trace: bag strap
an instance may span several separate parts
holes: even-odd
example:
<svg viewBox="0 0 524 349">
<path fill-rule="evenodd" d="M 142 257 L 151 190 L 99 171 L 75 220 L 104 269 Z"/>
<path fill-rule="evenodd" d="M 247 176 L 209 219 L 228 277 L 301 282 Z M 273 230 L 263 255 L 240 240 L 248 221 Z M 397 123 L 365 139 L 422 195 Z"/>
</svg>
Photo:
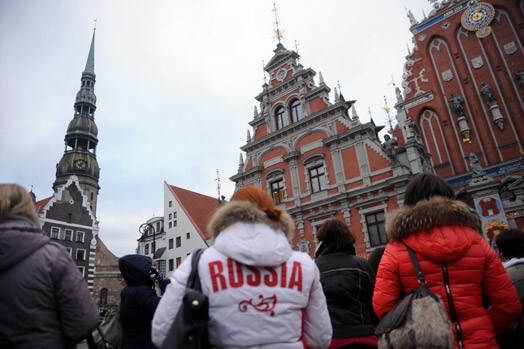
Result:
<svg viewBox="0 0 524 349">
<path fill-rule="evenodd" d="M 406 247 L 412 263 L 416 272 L 416 275 L 419 282 L 419 284 L 426 284 L 426 281 L 424 275 L 422 271 L 415 251 L 405 244 Z"/>
<path fill-rule="evenodd" d="M 200 280 L 198 272 L 198 264 L 201 256 L 205 249 L 204 248 L 200 248 L 200 249 L 195 250 L 192 255 L 192 259 L 191 261 L 192 267 L 190 275 L 189 275 L 187 283 L 186 288 L 190 288 L 196 290 L 200 292 L 202 291 L 201 286 Z"/>
</svg>

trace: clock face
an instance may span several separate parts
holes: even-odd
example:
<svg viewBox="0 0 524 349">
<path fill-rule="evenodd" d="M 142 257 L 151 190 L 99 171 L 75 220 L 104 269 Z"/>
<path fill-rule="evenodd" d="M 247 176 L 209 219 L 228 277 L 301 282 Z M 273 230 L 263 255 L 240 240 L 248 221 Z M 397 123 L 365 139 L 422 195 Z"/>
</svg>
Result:
<svg viewBox="0 0 524 349">
<path fill-rule="evenodd" d="M 76 169 L 80 169 L 82 170 L 86 168 L 86 162 L 83 160 L 76 160 L 74 163 L 74 165 Z"/>
<path fill-rule="evenodd" d="M 494 8 L 491 4 L 482 2 L 477 4 L 473 5 L 466 10 L 462 16 L 461 22 L 464 28 L 471 31 L 475 31 L 480 29 L 486 26 L 493 20 L 495 12 Z"/>
</svg>

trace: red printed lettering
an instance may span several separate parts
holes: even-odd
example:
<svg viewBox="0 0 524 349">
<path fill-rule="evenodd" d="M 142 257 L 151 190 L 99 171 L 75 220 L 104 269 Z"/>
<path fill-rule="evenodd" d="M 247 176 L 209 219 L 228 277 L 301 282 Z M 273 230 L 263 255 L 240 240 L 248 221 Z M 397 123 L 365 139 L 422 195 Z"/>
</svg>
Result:
<svg viewBox="0 0 524 349">
<path fill-rule="evenodd" d="M 301 264 L 296 261 L 293 263 L 293 267 L 289 284 L 288 288 L 292 289 L 292 288 L 296 286 L 298 291 L 301 292 L 302 290 L 302 275 Z"/>
<path fill-rule="evenodd" d="M 228 269 L 229 283 L 232 288 L 238 288 L 242 286 L 243 284 L 243 277 L 242 264 L 233 261 L 233 260 L 229 258 L 227 259 Z M 234 269 L 236 269 L 237 278 L 235 278 L 235 273 Z M 235 264 L 237 268 L 234 268 L 233 264 Z"/>
<path fill-rule="evenodd" d="M 287 269 L 287 264 L 285 261 L 281 266 L 281 287 L 284 288 L 286 287 Z"/>
<path fill-rule="evenodd" d="M 219 261 L 215 261 L 210 263 L 209 262 L 209 267 L 211 278 L 213 290 L 213 292 L 218 292 L 219 288 L 217 278 L 220 282 L 221 289 L 227 289 L 226 280 L 224 276 L 225 275 L 222 275 L 223 270 L 223 266 L 221 262 Z"/>
<path fill-rule="evenodd" d="M 271 273 L 269 274 L 264 275 L 264 283 L 266 286 L 273 287 L 277 285 L 278 283 L 278 276 L 276 272 L 273 268 L 269 267 L 266 267 L 266 269 Z"/>
<path fill-rule="evenodd" d="M 249 286 L 259 286 L 261 282 L 261 276 L 259 270 L 256 268 L 251 266 L 247 266 L 247 270 L 248 269 L 254 274 L 247 275 L 246 281 Z"/>
</svg>

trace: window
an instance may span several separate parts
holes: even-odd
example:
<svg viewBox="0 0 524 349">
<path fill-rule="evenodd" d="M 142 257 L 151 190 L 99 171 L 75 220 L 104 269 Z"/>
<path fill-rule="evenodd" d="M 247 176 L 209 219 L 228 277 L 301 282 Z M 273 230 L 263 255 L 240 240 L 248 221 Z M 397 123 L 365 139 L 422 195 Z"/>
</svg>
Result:
<svg viewBox="0 0 524 349">
<path fill-rule="evenodd" d="M 186 235 L 186 239 L 190 239 L 190 232 L 187 232 Z"/>
<path fill-rule="evenodd" d="M 174 239 L 169 239 L 169 249 L 173 249 L 174 243 Z"/>
<path fill-rule="evenodd" d="M 158 268 L 165 276 L 166 272 L 166 261 L 164 260 L 160 260 L 156 262 L 158 263 Z"/>
<path fill-rule="evenodd" d="M 312 192 L 317 192 L 325 189 L 325 176 L 324 170 L 322 165 L 309 169 L 309 172 L 311 187 Z"/>
<path fill-rule="evenodd" d="M 176 247 L 181 247 L 181 237 L 179 236 L 180 237 L 176 237 Z"/>
<path fill-rule="evenodd" d="M 157 233 L 160 232 L 160 222 L 157 222 L 157 227 L 156 231 Z"/>
<path fill-rule="evenodd" d="M 154 254 L 156 250 L 156 242 L 152 242 L 151 245 L 151 253 Z"/>
<path fill-rule="evenodd" d="M 85 275 L 85 267 L 79 266 L 78 265 L 78 269 L 80 273 L 82 276 L 83 278 Z"/>
<path fill-rule="evenodd" d="M 290 110 L 291 110 L 292 122 L 296 122 L 302 119 L 303 117 L 302 111 L 301 104 L 299 100 L 295 100 L 291 103 Z"/>
<path fill-rule="evenodd" d="M 106 288 L 102 288 L 100 291 L 100 302 L 98 303 L 102 304 L 100 305 L 107 304 L 107 299 L 108 289 Z"/>
<path fill-rule="evenodd" d="M 83 244 L 84 240 L 84 237 L 85 233 L 81 231 L 77 231 L 76 234 L 76 242 L 82 242 Z"/>
<path fill-rule="evenodd" d="M 72 257 L 72 248 L 70 247 L 66 247 L 67 251 L 68 251 L 70 256 Z"/>
<path fill-rule="evenodd" d="M 172 222 L 169 222 L 169 228 L 172 228 Z"/>
<path fill-rule="evenodd" d="M 169 220 L 173 219 L 172 218 L 172 213 L 170 213 L 169 216 Z"/>
<path fill-rule="evenodd" d="M 172 207 L 172 201 L 169 201 L 169 207 Z"/>
<path fill-rule="evenodd" d="M 177 220 L 175 220 L 174 219 L 173 224 L 174 227 L 177 226 Z"/>
<path fill-rule="evenodd" d="M 275 115 L 277 130 L 287 126 L 287 124 L 285 116 L 285 109 L 282 107 L 281 107 L 276 110 Z"/>
<path fill-rule="evenodd" d="M 180 266 L 181 262 L 181 257 L 177 257 L 176 260 L 176 267 L 178 268 Z"/>
<path fill-rule="evenodd" d="M 174 261 L 173 259 L 169 259 L 169 271 L 173 271 L 174 269 Z"/>
<path fill-rule="evenodd" d="M 59 239 L 60 237 L 60 228 L 54 227 L 53 228 L 52 226 L 51 231 L 50 237 L 53 239 Z"/>
<path fill-rule="evenodd" d="M 76 252 L 76 260 L 82 260 L 82 261 L 86 259 L 86 250 L 84 249 L 77 249 Z"/>
<path fill-rule="evenodd" d="M 279 180 L 271 183 L 271 193 L 274 203 L 275 204 L 279 204 L 283 202 L 285 197 L 284 184 L 282 179 Z"/>
<path fill-rule="evenodd" d="M 67 229 L 65 229 L 64 234 L 64 240 L 68 241 L 72 241 L 73 239 L 73 230 Z"/>
<path fill-rule="evenodd" d="M 385 215 L 383 211 L 373 213 L 365 215 L 367 228 L 371 247 L 383 245 L 387 244 L 388 238 L 385 229 Z"/>
<path fill-rule="evenodd" d="M 69 213 L 68 214 L 67 222 L 70 223 L 71 223 L 72 219 L 72 215 L 73 214 Z"/>
<path fill-rule="evenodd" d="M 173 214 L 173 218 L 177 218 L 177 213 L 176 210 Z"/>
<path fill-rule="evenodd" d="M 93 200 L 94 196 L 94 192 L 91 192 L 90 197 L 91 195 L 91 202 Z"/>
<path fill-rule="evenodd" d="M 149 244 L 145 244 L 145 250 L 144 254 L 146 255 L 149 254 Z"/>
</svg>

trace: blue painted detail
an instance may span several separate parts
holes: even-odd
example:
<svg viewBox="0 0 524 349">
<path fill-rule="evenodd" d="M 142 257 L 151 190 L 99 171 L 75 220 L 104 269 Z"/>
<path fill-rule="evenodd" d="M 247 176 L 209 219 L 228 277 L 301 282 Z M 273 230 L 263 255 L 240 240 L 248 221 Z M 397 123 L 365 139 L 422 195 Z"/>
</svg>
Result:
<svg viewBox="0 0 524 349">
<path fill-rule="evenodd" d="M 455 14 L 462 11 L 464 8 L 468 7 L 468 3 L 464 3 L 460 5 L 441 14 L 431 20 L 416 27 L 413 33 L 416 34 L 429 27 Z"/>
<path fill-rule="evenodd" d="M 491 177 L 495 177 L 506 174 L 518 171 L 519 170 L 524 169 L 524 162 L 519 162 L 513 164 L 496 168 L 486 171 L 486 175 Z M 468 184 L 471 180 L 473 176 L 462 177 L 462 178 L 447 182 L 454 188 Z"/>
</svg>

